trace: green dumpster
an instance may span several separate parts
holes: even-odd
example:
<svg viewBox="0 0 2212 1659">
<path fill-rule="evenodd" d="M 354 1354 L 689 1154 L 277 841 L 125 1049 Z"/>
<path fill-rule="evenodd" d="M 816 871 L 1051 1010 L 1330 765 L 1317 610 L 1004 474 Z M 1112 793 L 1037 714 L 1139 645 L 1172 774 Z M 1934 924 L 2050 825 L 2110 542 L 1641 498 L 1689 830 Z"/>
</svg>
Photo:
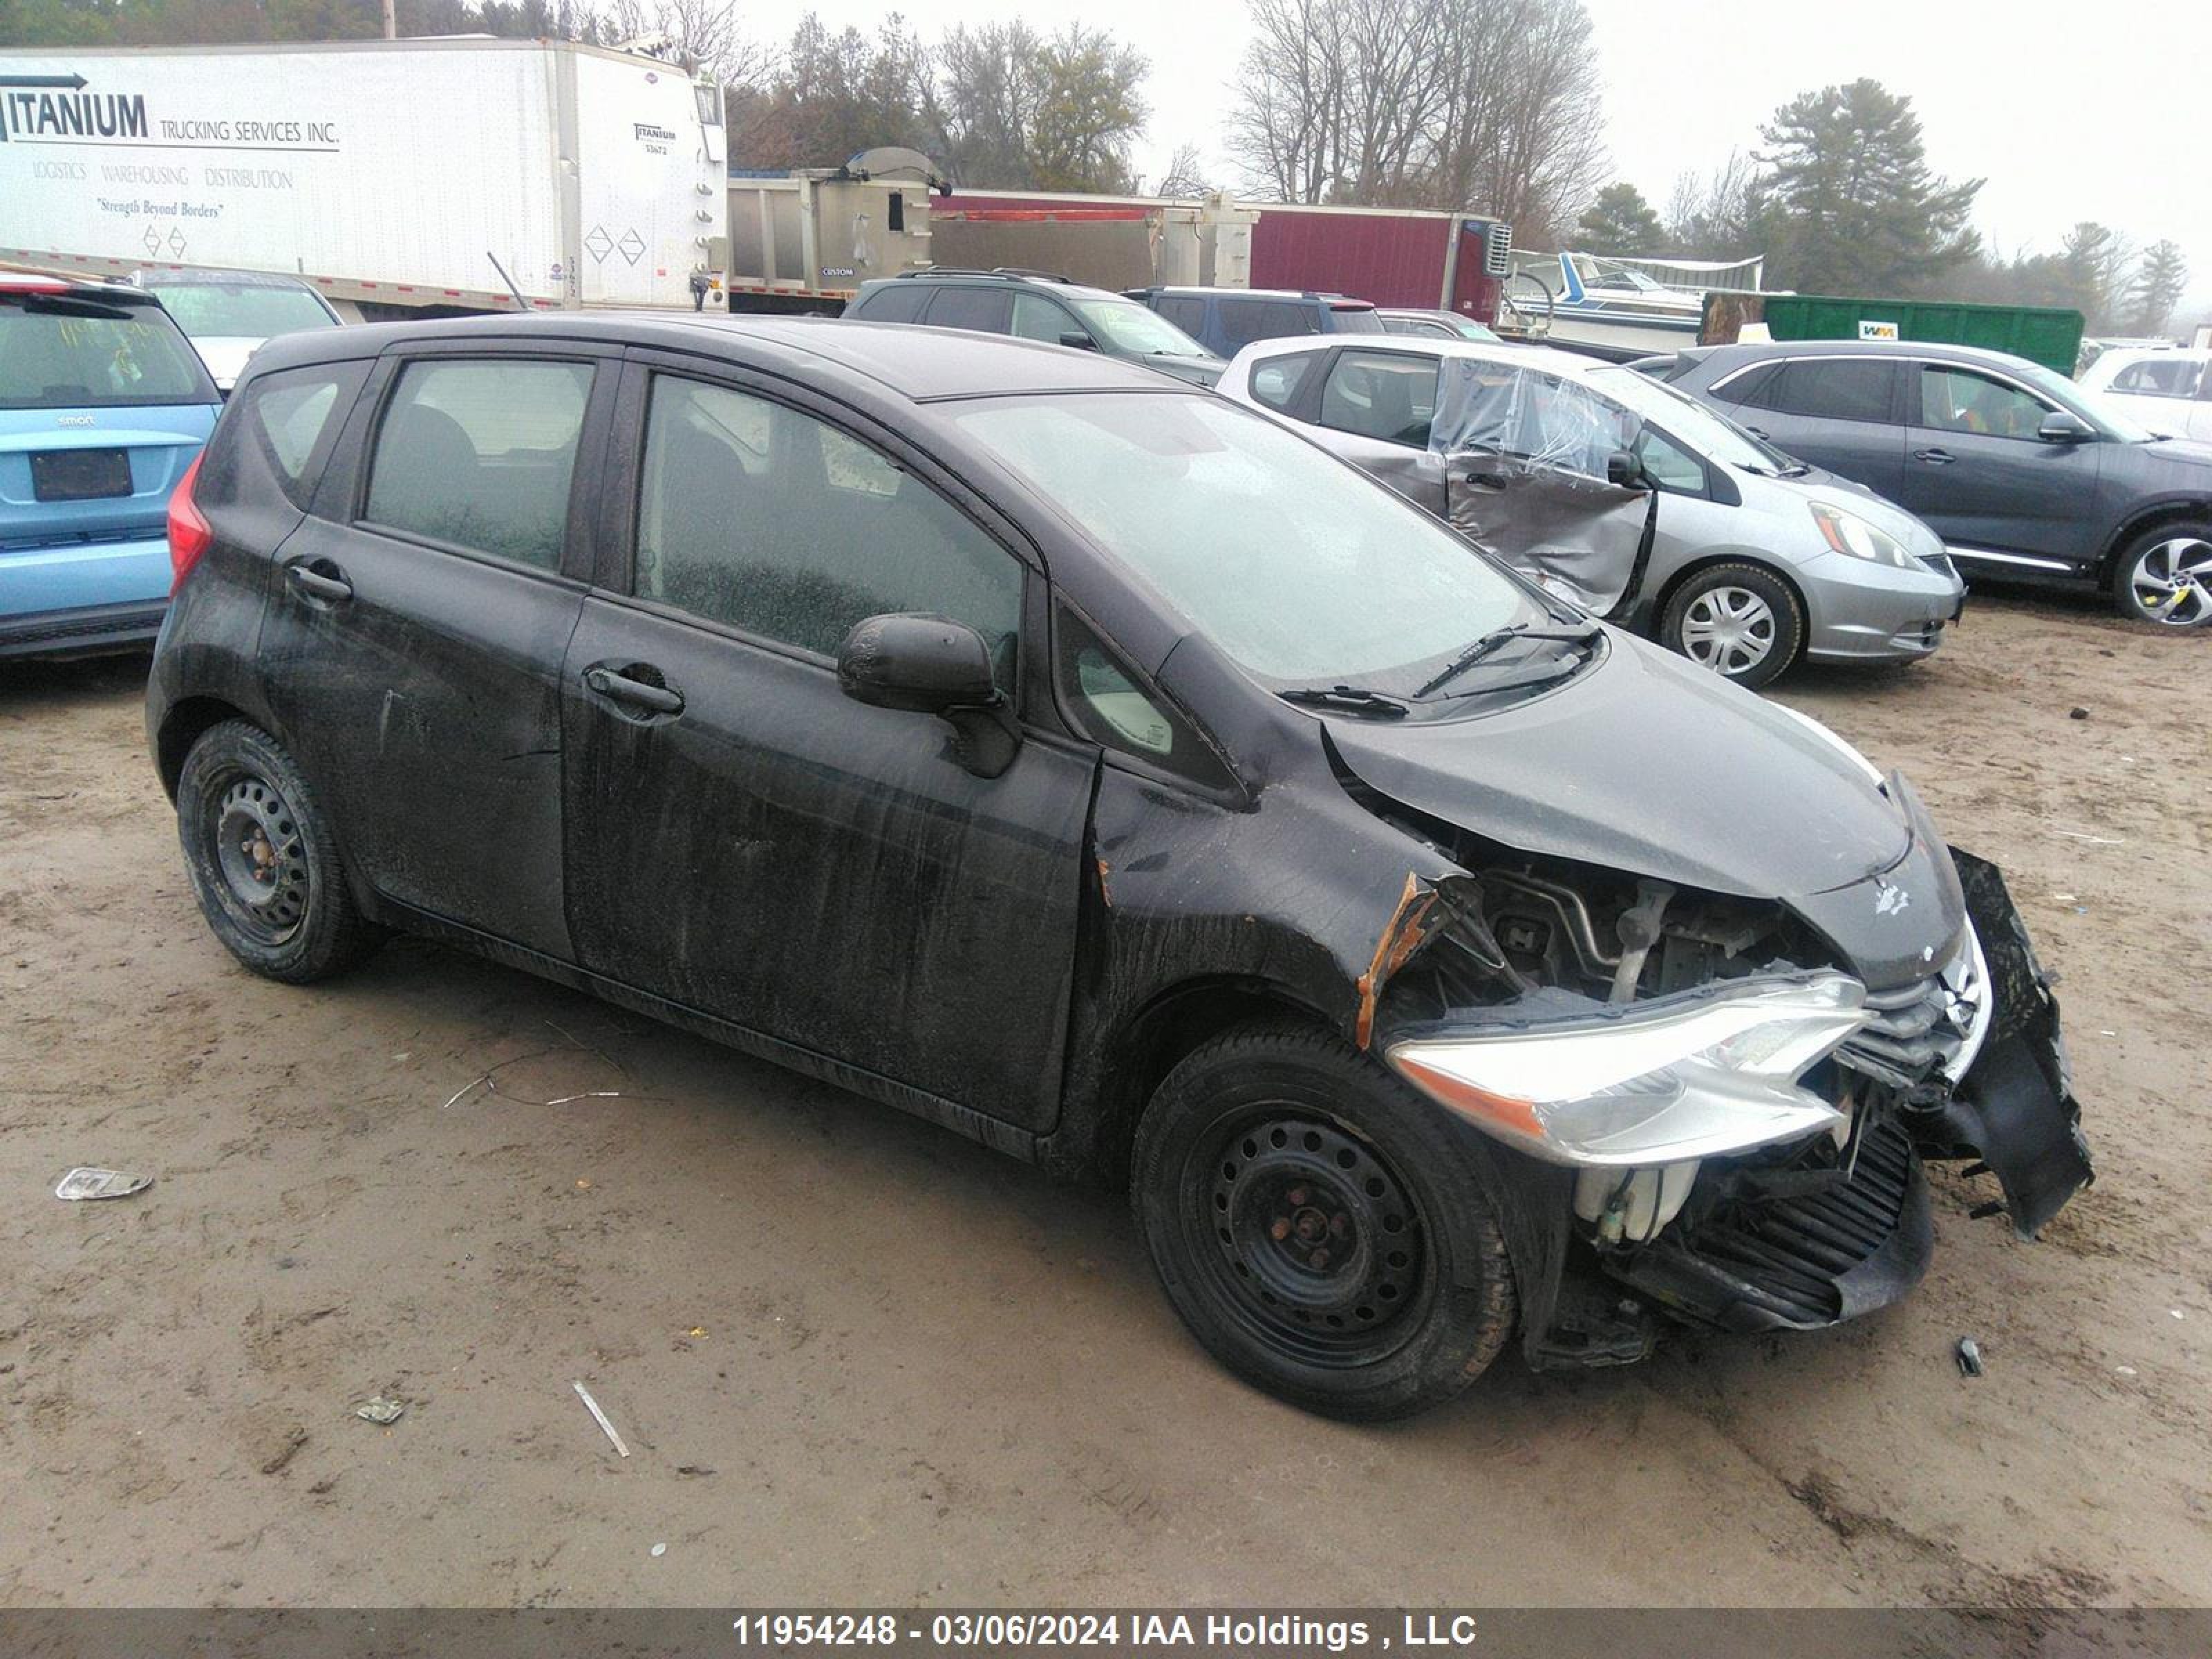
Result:
<svg viewBox="0 0 2212 1659">
<path fill-rule="evenodd" d="M 2036 362 L 2069 377 L 2074 373 L 2084 329 L 2083 314 L 2074 309 L 2001 306 L 1931 301 L 1889 300 L 1801 295 L 1761 295 L 1763 319 L 1773 340 L 1896 340 L 1966 345 L 2006 352 Z"/>
</svg>

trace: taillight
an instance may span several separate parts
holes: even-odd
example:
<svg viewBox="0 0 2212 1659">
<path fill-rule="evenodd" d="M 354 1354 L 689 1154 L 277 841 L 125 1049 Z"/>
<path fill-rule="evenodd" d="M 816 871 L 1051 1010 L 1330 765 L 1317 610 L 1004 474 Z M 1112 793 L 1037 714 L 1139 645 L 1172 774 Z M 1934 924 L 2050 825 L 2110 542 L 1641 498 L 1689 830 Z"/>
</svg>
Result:
<svg viewBox="0 0 2212 1659">
<path fill-rule="evenodd" d="M 214 540 L 213 530 L 197 506 L 193 493 L 205 451 L 192 461 L 170 498 L 167 513 L 167 534 L 173 574 L 171 592 L 174 596 Z"/>
</svg>

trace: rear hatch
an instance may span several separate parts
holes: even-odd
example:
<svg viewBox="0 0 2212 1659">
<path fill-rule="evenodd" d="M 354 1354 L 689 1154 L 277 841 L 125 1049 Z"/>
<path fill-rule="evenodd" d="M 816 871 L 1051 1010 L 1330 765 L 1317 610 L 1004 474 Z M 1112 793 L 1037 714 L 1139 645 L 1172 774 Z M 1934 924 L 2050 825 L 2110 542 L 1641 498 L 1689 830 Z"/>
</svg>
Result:
<svg viewBox="0 0 2212 1659">
<path fill-rule="evenodd" d="M 172 319 L 148 296 L 56 283 L 43 288 L 0 285 L 0 555 L 30 549 L 155 538 L 163 534 L 168 495 L 212 428 L 220 400 L 208 373 Z"/>
</svg>

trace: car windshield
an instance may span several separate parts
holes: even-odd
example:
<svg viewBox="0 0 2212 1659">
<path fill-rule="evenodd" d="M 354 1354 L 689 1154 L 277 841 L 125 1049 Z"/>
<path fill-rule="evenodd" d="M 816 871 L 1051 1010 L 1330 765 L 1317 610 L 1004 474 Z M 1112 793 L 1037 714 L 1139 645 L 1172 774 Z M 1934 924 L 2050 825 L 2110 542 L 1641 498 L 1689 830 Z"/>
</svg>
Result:
<svg viewBox="0 0 2212 1659">
<path fill-rule="evenodd" d="M 1784 475 L 1796 469 L 1798 465 L 1717 411 L 1635 369 L 1624 366 L 1598 369 L 1587 375 L 1589 388 L 1663 428 L 1669 434 L 1709 459 L 1757 473 Z"/>
<path fill-rule="evenodd" d="M 1264 417 L 1212 397 L 1117 394 L 980 400 L 953 414 L 956 422 L 1257 678 L 1278 688 L 1356 686 L 1406 698 L 1474 641 L 1504 626 L 1548 619 L 1537 600 L 1431 516 Z"/>
<path fill-rule="evenodd" d="M 2022 360 L 2006 364 L 2007 372 L 2049 400 L 2090 422 L 2111 438 L 2123 442 L 2137 443 L 2151 441 L 2157 435 L 2100 391 L 2085 388 L 2042 366 Z"/>
<path fill-rule="evenodd" d="M 277 285 L 209 283 L 161 283 L 150 289 L 190 337 L 266 338 L 296 331 L 335 325 L 330 315 L 314 294 L 301 289 Z"/>
<path fill-rule="evenodd" d="M 74 409 L 117 405 L 163 405 L 216 403 L 219 396 L 186 340 L 156 307 L 144 303 L 110 304 L 57 296 L 0 303 L 0 409 Z"/>
<path fill-rule="evenodd" d="M 1099 300 L 1075 300 L 1069 302 L 1087 326 L 1116 349 L 1134 354 L 1203 358 L 1212 356 L 1203 345 L 1150 308 L 1133 301 Z"/>
</svg>

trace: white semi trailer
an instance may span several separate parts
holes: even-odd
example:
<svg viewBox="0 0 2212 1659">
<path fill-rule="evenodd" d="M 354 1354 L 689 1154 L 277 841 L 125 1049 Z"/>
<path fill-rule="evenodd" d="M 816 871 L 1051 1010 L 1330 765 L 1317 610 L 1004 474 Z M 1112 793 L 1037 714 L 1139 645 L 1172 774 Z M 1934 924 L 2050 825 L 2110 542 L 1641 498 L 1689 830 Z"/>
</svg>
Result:
<svg viewBox="0 0 2212 1659">
<path fill-rule="evenodd" d="M 109 276 L 147 266 L 208 266 L 289 273 L 373 316 L 408 309 L 513 309 L 517 292 L 530 307 L 690 307 L 696 277 L 718 303 L 727 258 L 725 142 L 720 90 L 672 64 L 634 53 L 558 42 L 458 38 L 322 45 L 194 48 L 0 50 L 0 262 Z"/>
</svg>

